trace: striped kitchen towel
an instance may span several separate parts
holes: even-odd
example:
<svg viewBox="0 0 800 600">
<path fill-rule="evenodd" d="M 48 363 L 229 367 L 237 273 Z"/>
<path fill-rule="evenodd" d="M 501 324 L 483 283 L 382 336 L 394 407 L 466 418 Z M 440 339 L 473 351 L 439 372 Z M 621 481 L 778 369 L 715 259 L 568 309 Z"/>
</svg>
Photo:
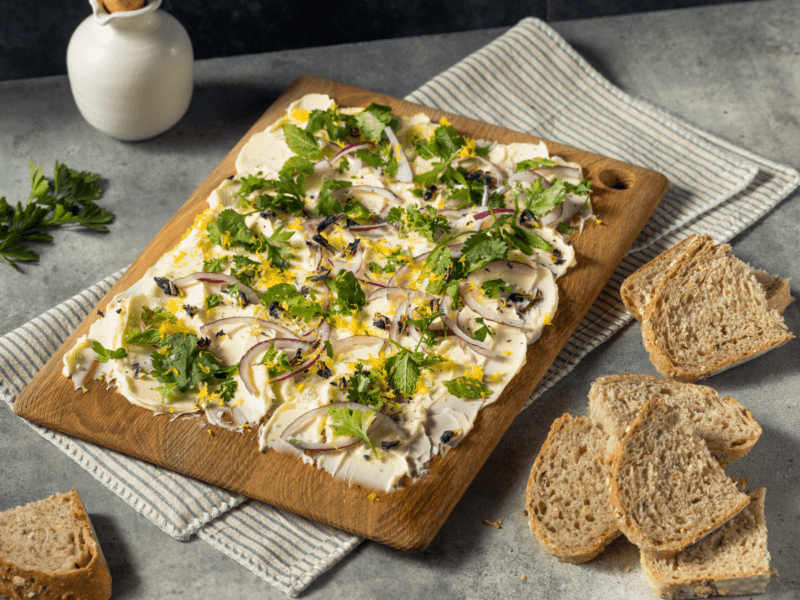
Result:
<svg viewBox="0 0 800 600">
<path fill-rule="evenodd" d="M 653 106 L 624 94 L 600 75 L 551 28 L 539 20 L 526 19 L 490 44 L 458 63 L 409 96 L 408 100 L 561 142 L 659 171 L 669 178 L 670 188 L 658 209 L 531 398 L 529 404 L 570 371 L 587 354 L 632 319 L 619 299 L 618 287 L 631 272 L 690 233 L 708 233 L 718 242 L 726 241 L 764 215 L 800 184 L 800 174 L 788 167 L 768 161 L 699 130 Z M 295 596 L 361 542 L 360 538 L 121 455 L 33 425 L 38 431 L 159 527 L 176 538 L 185 539 L 195 534 L 287 594 Z M 118 273 L 0 339 L 0 393 L 9 403 L 117 279 Z"/>
</svg>

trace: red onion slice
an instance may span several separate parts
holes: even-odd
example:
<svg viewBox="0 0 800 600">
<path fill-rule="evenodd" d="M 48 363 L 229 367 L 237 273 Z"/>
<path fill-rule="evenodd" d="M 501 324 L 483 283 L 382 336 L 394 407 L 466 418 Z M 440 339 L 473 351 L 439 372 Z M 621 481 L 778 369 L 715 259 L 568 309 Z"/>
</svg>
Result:
<svg viewBox="0 0 800 600">
<path fill-rule="evenodd" d="M 380 427 L 387 427 L 402 440 L 406 440 L 408 436 L 402 428 L 390 418 L 372 407 L 350 402 L 337 402 L 313 409 L 301 415 L 290 424 L 281 434 L 280 439 L 288 442 L 295 431 L 302 428 L 310 422 L 318 418 L 328 417 L 328 407 L 343 408 L 366 413 L 371 411 L 375 414 L 374 419 L 368 430 L 368 435 Z M 360 441 L 361 437 L 348 437 L 336 444 L 316 442 L 294 441 L 292 445 L 304 449 L 321 451 L 340 450 L 352 446 Z"/>
<path fill-rule="evenodd" d="M 343 187 L 331 191 L 331 196 L 338 199 L 340 197 L 349 193 L 373 193 L 381 195 L 391 201 L 400 202 L 400 198 L 390 190 L 384 187 L 367 185 L 358 185 Z"/>
<path fill-rule="evenodd" d="M 331 344 L 331 350 L 335 355 L 349 352 L 361 346 L 370 345 L 375 345 L 379 343 L 382 345 L 391 345 L 385 338 L 369 335 L 356 335 L 337 340 Z"/>
<path fill-rule="evenodd" d="M 255 325 L 267 329 L 272 329 L 287 338 L 292 338 L 296 334 L 280 324 L 267 320 L 254 317 L 242 316 L 235 316 L 217 320 L 212 322 L 207 323 L 201 326 L 199 330 L 202 336 L 206 336 L 213 329 L 233 325 L 246 324 Z"/>
<path fill-rule="evenodd" d="M 335 161 L 348 155 L 356 152 L 359 150 L 366 149 L 374 145 L 370 142 L 357 142 L 346 146 L 340 150 L 332 157 L 331 161 Z"/>
<path fill-rule="evenodd" d="M 303 348 L 307 348 L 311 345 L 307 341 L 289 338 L 276 338 L 271 340 L 266 340 L 258 343 L 251 347 L 243 356 L 240 362 L 239 371 L 239 375 L 245 387 L 250 394 L 254 396 L 258 396 L 258 391 L 252 379 L 251 367 L 257 356 L 268 350 L 272 343 L 276 350 L 281 350 Z M 292 372 L 295 375 L 300 370 Z"/>
<path fill-rule="evenodd" d="M 458 337 L 464 341 L 472 351 L 489 358 L 501 358 L 505 356 L 501 353 L 490 349 L 486 343 L 473 338 L 460 327 L 457 321 L 451 314 L 451 297 L 444 295 L 441 305 L 444 310 L 442 315 L 442 319 L 447 327 Z"/>
<path fill-rule="evenodd" d="M 387 125 L 384 130 L 387 137 L 397 158 L 398 163 L 396 177 L 399 182 L 404 183 L 411 183 L 413 180 L 413 172 L 411 168 L 402 146 L 399 142 L 393 130 Z"/>
<path fill-rule="evenodd" d="M 233 285 L 238 284 L 241 292 L 243 293 L 250 304 L 258 304 L 261 298 L 260 294 L 251 288 L 240 282 L 233 276 L 225 274 L 205 272 L 196 272 L 173 281 L 174 285 L 180 289 L 195 282 Z"/>
</svg>

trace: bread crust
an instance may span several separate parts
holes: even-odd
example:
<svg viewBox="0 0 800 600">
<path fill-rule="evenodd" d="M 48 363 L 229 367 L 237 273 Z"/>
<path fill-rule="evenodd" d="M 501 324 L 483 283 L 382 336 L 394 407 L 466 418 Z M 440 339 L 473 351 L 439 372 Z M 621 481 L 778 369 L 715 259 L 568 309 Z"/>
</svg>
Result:
<svg viewBox="0 0 800 600">
<path fill-rule="evenodd" d="M 72 505 L 72 513 L 83 533 L 91 554 L 90 562 L 83 567 L 65 572 L 43 571 L 21 567 L 0 556 L 0 594 L 11 600 L 29 600 L 34 597 L 38 600 L 62 600 L 66 598 L 73 600 L 108 600 L 111 595 L 111 574 L 84 506 L 76 490 L 73 490 L 51 498 L 67 497 Z"/>
<path fill-rule="evenodd" d="M 701 597 L 750 595 L 763 594 L 770 579 L 777 574 L 769 566 L 769 554 L 764 541 L 764 555 L 756 557 L 762 564 L 751 564 L 744 569 L 740 563 L 730 564 L 716 572 L 710 572 L 708 567 L 703 566 L 703 561 L 699 556 L 707 552 L 713 554 L 742 545 L 746 537 L 763 535 L 766 540 L 766 525 L 764 521 L 764 506 L 765 488 L 758 488 L 747 493 L 752 499 L 746 510 L 756 527 L 737 535 L 733 524 L 723 526 L 720 530 L 722 540 L 714 540 L 711 545 L 721 544 L 721 547 L 707 548 L 703 547 L 703 541 L 699 542 L 693 553 L 689 555 L 678 555 L 668 563 L 654 559 L 642 552 L 640 562 L 645 576 L 651 588 L 659 597 L 669 600 L 678 600 Z M 732 563 L 736 559 L 735 555 L 730 557 Z M 682 556 L 684 561 L 677 560 Z"/>
<path fill-rule="evenodd" d="M 587 417 L 572 418 L 569 414 L 565 414 L 554 422 L 546 440 L 532 467 L 526 491 L 526 506 L 531 530 L 544 550 L 557 557 L 559 561 L 576 564 L 585 562 L 595 557 L 621 533 L 616 527 L 605 494 L 607 474 L 603 459 L 604 437 L 600 429 Z M 563 480 L 558 480 L 554 472 L 558 471 L 562 477 L 565 473 L 561 466 L 548 472 L 551 467 L 548 449 L 564 446 L 570 437 L 579 436 L 587 445 L 582 453 L 579 447 L 569 444 L 565 446 L 566 452 L 561 458 L 567 461 L 567 469 L 581 469 L 585 482 L 591 489 L 580 489 L 582 493 L 566 494 L 562 504 L 553 503 L 549 497 L 550 487 L 566 484 Z M 597 534 L 585 537 L 579 544 L 566 539 L 562 531 L 548 531 L 541 511 L 562 511 L 569 516 L 580 519 L 586 516 L 585 511 L 591 512 L 592 523 L 605 523 L 604 529 Z M 572 500 L 580 507 L 567 506 Z M 579 453 L 580 457 L 577 461 L 573 453 Z M 587 523 L 587 529 L 594 528 Z M 601 496 L 596 497 L 599 489 Z"/>
<path fill-rule="evenodd" d="M 642 437 L 653 440 L 667 430 L 670 435 L 675 427 L 687 429 L 687 443 L 694 438 L 708 456 L 704 464 L 718 481 L 725 477 L 721 467 L 714 461 L 701 439 L 693 436 L 685 409 L 670 404 L 662 398 L 647 400 L 611 458 L 611 474 L 609 488 L 609 500 L 620 529 L 628 539 L 643 551 L 657 558 L 669 558 L 713 531 L 744 509 L 751 501 L 747 495 L 739 493 L 727 504 L 716 509 L 715 513 L 699 520 L 693 507 L 683 510 L 691 512 L 687 516 L 686 529 L 680 528 L 680 537 L 671 542 L 654 539 L 645 531 L 637 517 L 636 508 L 645 505 L 651 498 L 629 497 L 623 489 L 628 487 L 627 469 L 635 453 L 644 451 L 640 444 Z M 658 480 L 660 490 L 685 480 L 690 471 L 684 469 L 670 470 L 657 457 L 650 455 L 648 465 L 653 467 L 652 479 Z M 675 414 L 684 411 L 680 418 Z M 685 420 L 686 424 L 681 426 L 681 420 Z M 698 519 L 695 524 L 690 519 Z"/>
<path fill-rule="evenodd" d="M 643 343 L 655 368 L 666 378 L 671 378 L 690 383 L 714 375 L 780 346 L 794 337 L 786 328 L 780 316 L 767 307 L 766 293 L 747 266 L 731 255 L 731 247 L 726 244 L 710 247 L 699 237 L 689 244 L 661 278 L 643 312 L 642 331 Z M 749 308 L 753 311 L 749 318 L 756 322 L 765 324 L 760 334 L 750 333 L 746 336 L 747 347 L 736 352 L 716 351 L 713 347 L 685 349 L 685 353 L 693 352 L 699 357 L 690 364 L 679 355 L 683 348 L 673 348 L 679 341 L 683 341 L 683 331 L 687 326 L 677 314 L 670 314 L 683 299 L 684 294 L 700 293 L 724 295 L 722 289 L 710 288 L 716 284 L 712 279 L 703 277 L 699 286 L 692 278 L 700 272 L 707 270 L 706 263 L 723 258 L 738 268 L 738 276 L 745 282 L 753 295 Z M 705 310 L 705 306 L 693 306 L 687 302 L 679 305 L 687 311 L 691 307 L 698 310 Z M 725 300 L 738 303 L 738 298 Z M 762 332 L 768 328 L 770 336 Z M 687 344 L 693 339 L 686 337 Z M 737 310 L 733 305 L 730 310 Z"/>
</svg>

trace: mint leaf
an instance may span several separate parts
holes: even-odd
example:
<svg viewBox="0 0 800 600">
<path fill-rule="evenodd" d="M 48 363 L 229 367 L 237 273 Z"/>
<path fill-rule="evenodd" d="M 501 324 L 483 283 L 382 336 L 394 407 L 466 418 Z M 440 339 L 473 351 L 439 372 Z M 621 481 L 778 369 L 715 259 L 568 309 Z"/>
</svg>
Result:
<svg viewBox="0 0 800 600">
<path fill-rule="evenodd" d="M 121 359 L 127 357 L 127 351 L 123 348 L 112 350 L 107 349 L 98 341 L 93 341 L 92 350 L 98 355 L 95 359 L 96 361 L 104 363 L 111 360 Z"/>
<path fill-rule="evenodd" d="M 515 172 L 540 168 L 553 168 L 556 166 L 553 160 L 540 157 L 536 157 L 536 158 L 524 160 L 517 163 L 515 167 Z"/>
<path fill-rule="evenodd" d="M 316 137 L 293 124 L 284 124 L 283 129 L 287 144 L 294 153 L 309 160 L 316 160 L 320 158 L 322 154 L 322 149 L 319 145 Z"/>
<path fill-rule="evenodd" d="M 491 391 L 481 380 L 464 376 L 443 382 L 447 390 L 452 394 L 460 398 L 471 399 L 477 399 L 485 397 L 491 394 Z"/>
</svg>

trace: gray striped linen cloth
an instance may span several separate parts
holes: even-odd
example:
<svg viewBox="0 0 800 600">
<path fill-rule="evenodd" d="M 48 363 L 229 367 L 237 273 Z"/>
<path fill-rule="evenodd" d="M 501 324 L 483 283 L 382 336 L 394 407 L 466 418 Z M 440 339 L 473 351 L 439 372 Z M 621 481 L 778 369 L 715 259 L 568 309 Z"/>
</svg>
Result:
<svg viewBox="0 0 800 600">
<path fill-rule="evenodd" d="M 408 100 L 568 144 L 662 172 L 671 180 L 668 194 L 530 399 L 527 405 L 574 368 L 581 359 L 632 319 L 618 298 L 620 283 L 641 265 L 691 233 L 708 233 L 718 242 L 726 241 L 764 215 L 800 184 L 800 174 L 784 165 L 773 163 L 708 134 L 651 105 L 631 97 L 609 83 L 546 24 L 530 17 L 410 95 Z M 196 535 L 290 596 L 295 596 L 360 543 L 362 539 L 263 504 L 35 425 L 30 425 L 166 533 L 181 540 Z M 0 393 L 9 404 L 122 273 L 117 273 L 0 339 Z"/>
</svg>

